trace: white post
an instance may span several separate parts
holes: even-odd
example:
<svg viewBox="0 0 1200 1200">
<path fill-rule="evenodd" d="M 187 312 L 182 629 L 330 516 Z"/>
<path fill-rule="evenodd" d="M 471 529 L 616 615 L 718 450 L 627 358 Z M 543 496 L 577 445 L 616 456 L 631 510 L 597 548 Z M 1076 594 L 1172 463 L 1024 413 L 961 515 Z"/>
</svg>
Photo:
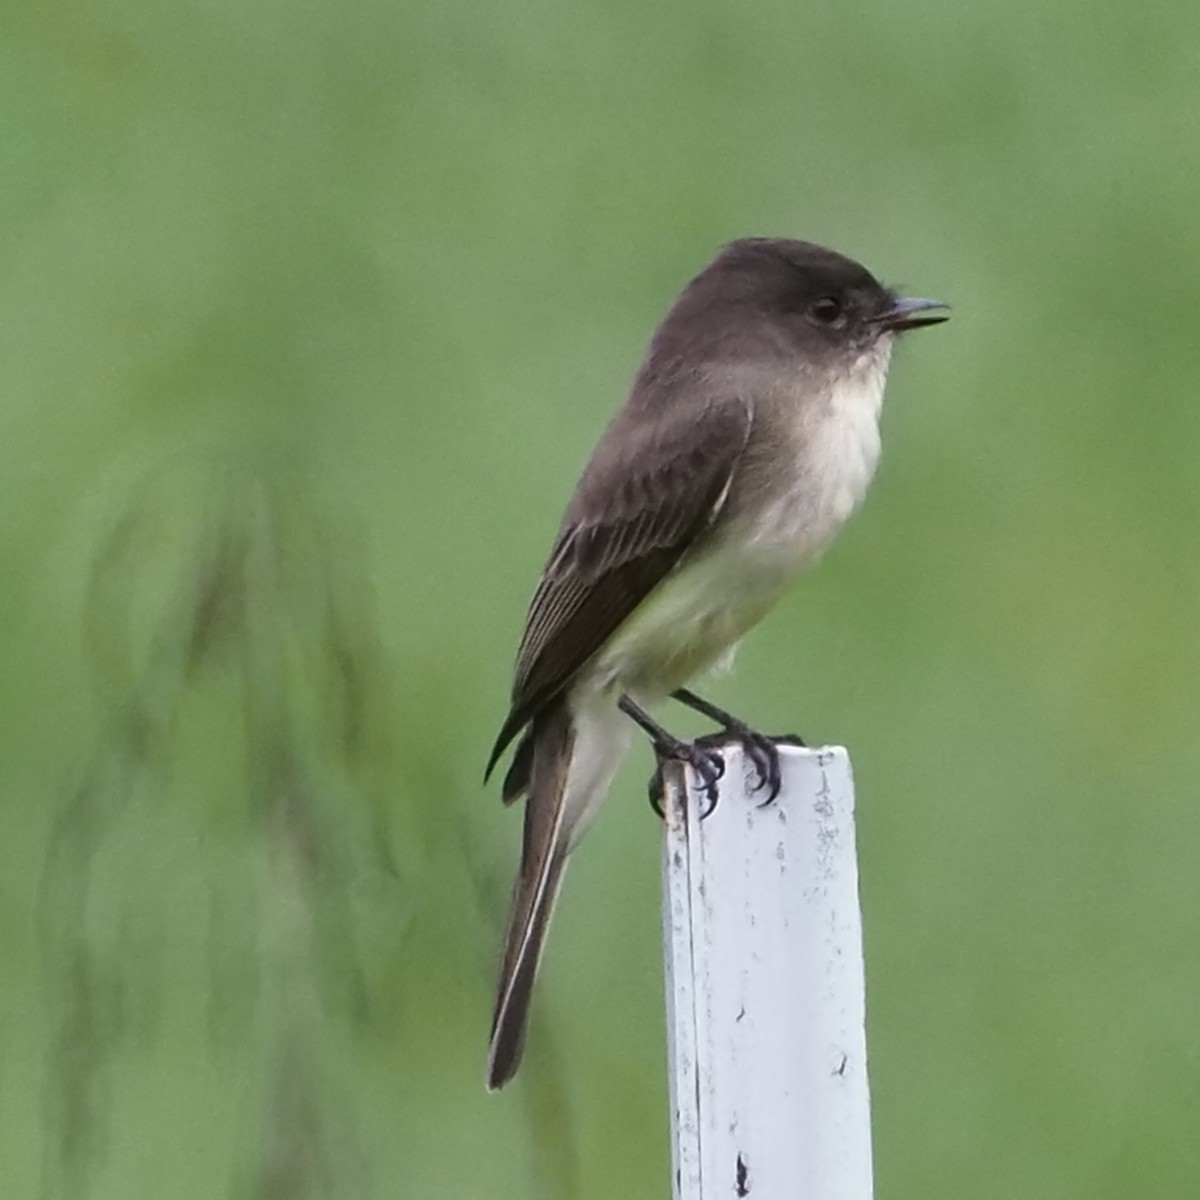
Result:
<svg viewBox="0 0 1200 1200">
<path fill-rule="evenodd" d="M 715 811 L 701 821 L 707 802 L 702 794 L 685 790 L 683 769 L 665 769 L 664 923 L 675 1200 L 871 1200 L 872 1180 L 865 1028 L 865 991 L 854 825 L 854 796 L 849 757 L 843 748 L 780 748 L 783 785 L 777 800 L 762 808 L 745 775 L 754 771 L 736 745 L 724 749 L 726 766 Z"/>
</svg>

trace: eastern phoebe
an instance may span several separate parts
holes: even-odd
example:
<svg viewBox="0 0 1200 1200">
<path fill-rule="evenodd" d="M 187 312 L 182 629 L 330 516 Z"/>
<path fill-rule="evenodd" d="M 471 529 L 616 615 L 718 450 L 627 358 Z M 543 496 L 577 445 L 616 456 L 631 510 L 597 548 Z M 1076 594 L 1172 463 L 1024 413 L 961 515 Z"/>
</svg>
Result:
<svg viewBox="0 0 1200 1200">
<path fill-rule="evenodd" d="M 730 660 L 739 639 L 774 605 L 792 581 L 819 557 L 865 495 L 880 453 L 879 417 L 891 351 L 898 333 L 947 319 L 941 302 L 897 297 L 856 262 L 814 244 L 782 239 L 743 239 L 730 244 L 688 284 L 655 333 L 629 398 L 599 441 L 577 486 L 529 608 L 515 669 L 510 710 L 491 753 L 487 775 L 510 743 L 522 734 L 502 787 L 505 803 L 527 796 L 521 868 L 513 893 L 491 1033 L 487 1081 L 493 1091 L 509 1081 L 519 1066 L 534 976 L 566 861 L 601 804 L 638 724 L 649 733 L 658 756 L 691 762 L 714 801 L 723 763 L 712 741 L 681 742 L 653 721 L 645 710 L 671 696 L 717 720 L 727 737 L 745 742 L 769 801 L 779 790 L 778 755 L 773 742 L 683 688 L 689 678 Z"/>
</svg>

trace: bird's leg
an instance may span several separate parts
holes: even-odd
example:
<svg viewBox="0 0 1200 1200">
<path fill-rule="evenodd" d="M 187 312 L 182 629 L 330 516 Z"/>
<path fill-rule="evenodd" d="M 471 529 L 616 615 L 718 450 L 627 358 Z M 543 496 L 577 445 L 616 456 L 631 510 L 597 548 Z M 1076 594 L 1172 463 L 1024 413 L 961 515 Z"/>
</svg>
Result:
<svg viewBox="0 0 1200 1200">
<path fill-rule="evenodd" d="M 650 784 L 650 802 L 660 817 L 664 816 L 662 805 L 663 792 L 662 763 L 667 759 L 681 761 L 693 767 L 700 779 L 702 787 L 710 806 L 701 816 L 707 816 L 715 806 L 718 798 L 717 783 L 724 772 L 724 761 L 718 749 L 703 744 L 699 740 L 690 742 L 677 738 L 659 724 L 627 695 L 622 694 L 617 706 L 629 716 L 650 736 L 659 764 Z"/>
<path fill-rule="evenodd" d="M 672 693 L 673 698 L 721 725 L 722 733 L 696 740 L 702 744 L 731 739 L 741 743 L 758 776 L 753 790 L 767 789 L 767 795 L 760 808 L 770 804 L 778 795 L 782 783 L 778 749 L 779 744 L 805 745 L 801 739 L 793 735 L 773 737 L 760 733 L 728 712 L 714 705 L 687 689 L 680 689 Z"/>
</svg>

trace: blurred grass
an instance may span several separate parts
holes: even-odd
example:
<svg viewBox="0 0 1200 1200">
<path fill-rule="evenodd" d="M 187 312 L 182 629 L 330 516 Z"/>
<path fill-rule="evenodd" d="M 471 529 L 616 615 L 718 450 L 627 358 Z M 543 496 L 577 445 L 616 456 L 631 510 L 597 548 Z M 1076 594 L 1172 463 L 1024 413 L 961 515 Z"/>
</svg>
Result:
<svg viewBox="0 0 1200 1200">
<path fill-rule="evenodd" d="M 644 802 L 645 753 L 629 765 L 575 867 L 549 953 L 525 1094 L 484 1097 L 481 1080 L 492 961 L 520 825 L 477 780 L 505 699 L 523 608 L 577 469 L 625 389 L 651 327 L 681 282 L 730 236 L 765 232 L 811 237 L 858 256 L 885 278 L 952 301 L 955 322 L 903 347 L 888 398 L 885 463 L 870 502 L 820 569 L 746 645 L 720 700 L 763 724 L 850 745 L 859 782 L 878 1190 L 890 1197 L 1181 1197 L 1200 1176 L 1197 923 L 1198 406 L 1193 315 L 1200 304 L 1200 146 L 1195 124 L 1200 9 L 1178 0 L 1147 6 L 804 5 L 301 4 L 14 4 L 0 13 L 0 363 L 0 822 L 0 1193 L 44 1197 L 661 1196 L 668 1186 L 654 827 Z M 203 597 L 192 577 L 222 521 L 240 528 L 276 578 L 257 624 L 230 618 L 223 651 L 195 676 L 178 667 Z M 123 684 L 88 655 L 96 565 L 122 519 L 158 529 L 118 574 L 110 649 L 133 655 Z M 371 739 L 349 754 L 328 704 L 331 670 L 349 660 L 363 675 Z M 133 747 L 112 723 L 146 685 L 162 729 Z M 293 787 L 263 782 L 265 744 L 286 746 Z M 244 667 L 276 654 L 281 695 Z M 266 692 L 276 741 L 254 737 Z"/>
</svg>

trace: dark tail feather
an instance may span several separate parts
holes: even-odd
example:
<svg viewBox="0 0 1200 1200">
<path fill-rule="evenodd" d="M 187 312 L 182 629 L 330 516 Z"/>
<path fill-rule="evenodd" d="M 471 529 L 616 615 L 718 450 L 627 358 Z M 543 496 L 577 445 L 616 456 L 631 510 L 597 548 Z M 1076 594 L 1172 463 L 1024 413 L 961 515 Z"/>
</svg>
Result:
<svg viewBox="0 0 1200 1200">
<path fill-rule="evenodd" d="M 503 958 L 492 1023 L 487 1074 L 488 1090 L 499 1090 L 515 1075 L 521 1060 L 533 984 L 567 856 L 566 832 L 562 827 L 562 803 L 575 738 L 565 705 L 559 705 L 537 718 L 527 740 L 530 746 L 529 796 L 526 805 L 522 861 L 511 901 Z"/>
<path fill-rule="evenodd" d="M 518 745 L 502 785 L 502 799 L 505 804 L 510 804 L 527 792 L 531 775 L 534 749 L 536 743 L 533 731 L 529 730 Z"/>
</svg>

